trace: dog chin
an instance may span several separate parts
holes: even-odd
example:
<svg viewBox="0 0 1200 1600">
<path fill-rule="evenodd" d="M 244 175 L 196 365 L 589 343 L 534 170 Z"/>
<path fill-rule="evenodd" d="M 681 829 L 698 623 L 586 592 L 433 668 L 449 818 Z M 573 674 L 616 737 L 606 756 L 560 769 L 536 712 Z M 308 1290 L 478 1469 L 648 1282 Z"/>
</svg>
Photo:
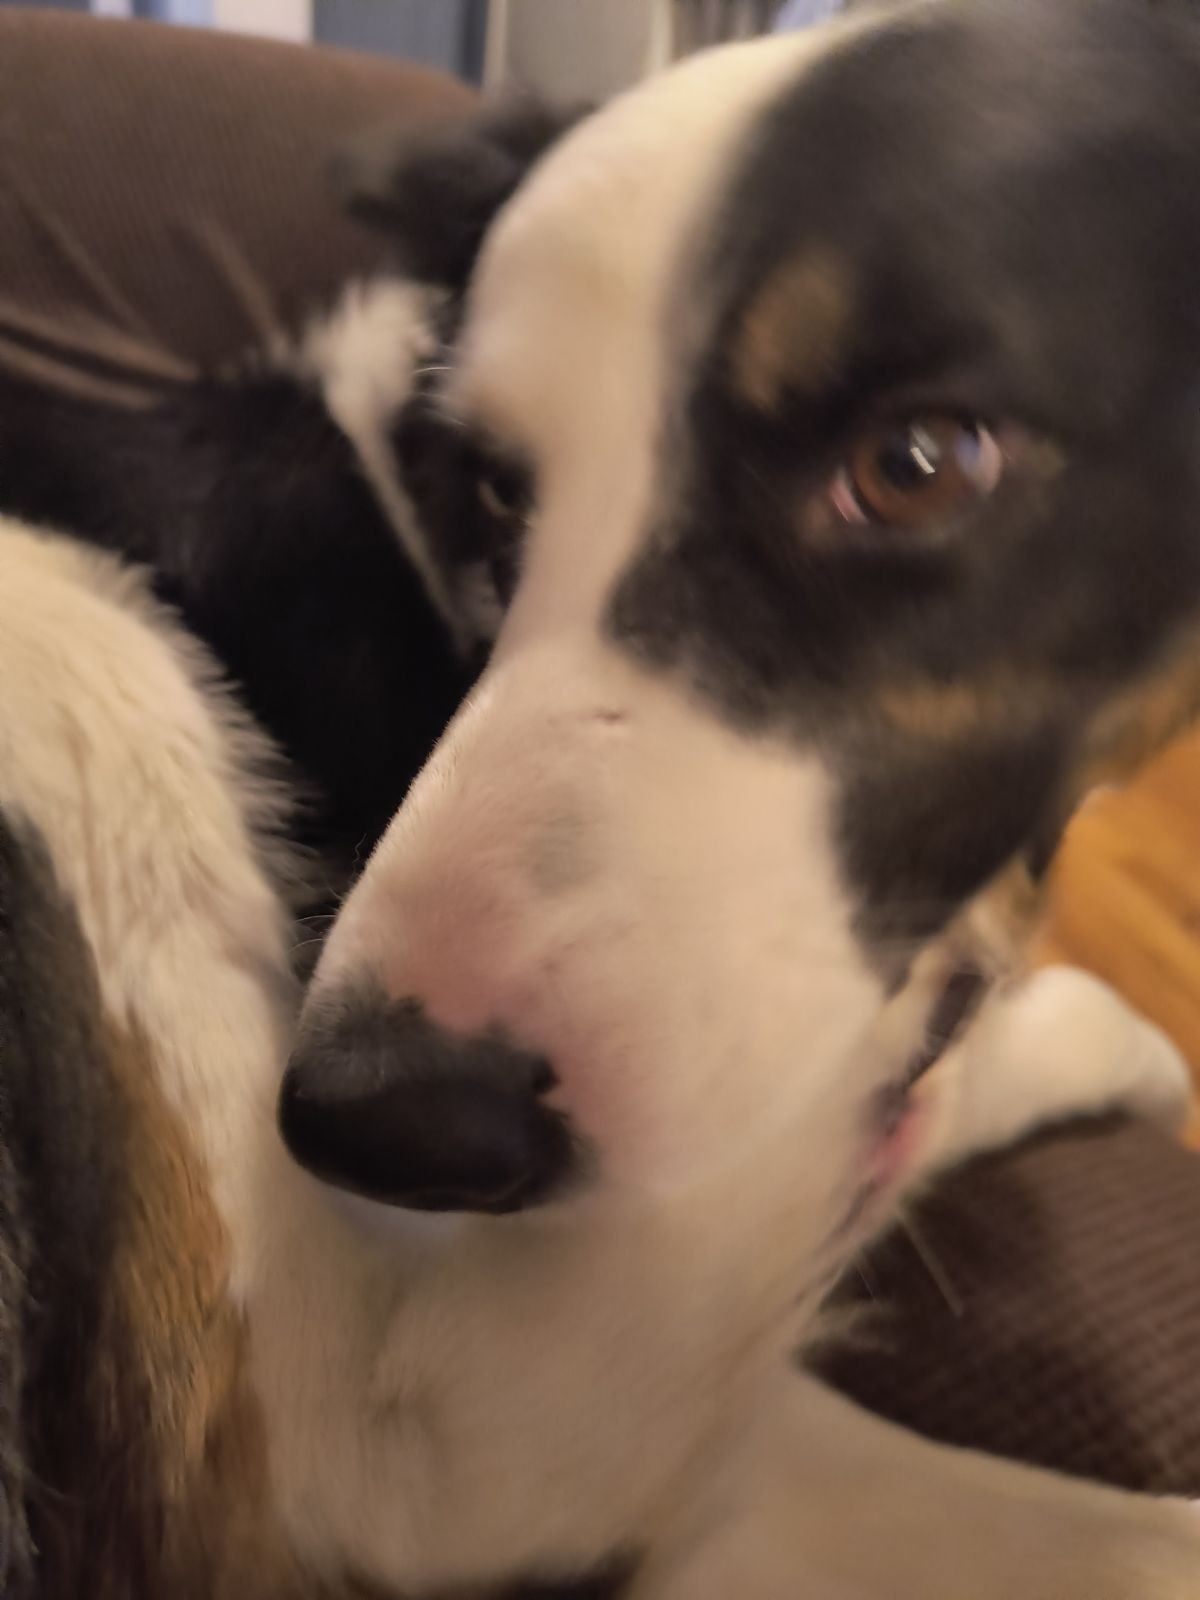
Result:
<svg viewBox="0 0 1200 1600">
<path fill-rule="evenodd" d="M 330 1186 L 321 1185 L 331 1204 L 348 1224 L 358 1240 L 377 1245 L 386 1253 L 397 1251 L 435 1254 L 453 1247 L 471 1219 L 469 1213 L 417 1210 L 393 1205 Z"/>
</svg>

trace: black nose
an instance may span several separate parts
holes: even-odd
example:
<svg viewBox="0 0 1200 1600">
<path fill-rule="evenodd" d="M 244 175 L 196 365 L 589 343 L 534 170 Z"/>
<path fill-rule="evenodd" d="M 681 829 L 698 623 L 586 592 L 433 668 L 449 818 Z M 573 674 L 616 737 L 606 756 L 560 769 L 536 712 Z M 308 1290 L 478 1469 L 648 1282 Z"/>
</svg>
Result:
<svg viewBox="0 0 1200 1600">
<path fill-rule="evenodd" d="M 306 1022 L 284 1078 L 279 1108 L 280 1132 L 298 1164 L 331 1185 L 398 1207 L 435 1211 L 510 1212 L 543 1202 L 569 1178 L 576 1156 L 566 1120 L 544 1102 L 556 1080 L 546 1060 L 493 1032 L 467 1037 L 452 1034 L 431 1020 L 417 1002 L 359 993 L 321 1004 Z"/>
</svg>

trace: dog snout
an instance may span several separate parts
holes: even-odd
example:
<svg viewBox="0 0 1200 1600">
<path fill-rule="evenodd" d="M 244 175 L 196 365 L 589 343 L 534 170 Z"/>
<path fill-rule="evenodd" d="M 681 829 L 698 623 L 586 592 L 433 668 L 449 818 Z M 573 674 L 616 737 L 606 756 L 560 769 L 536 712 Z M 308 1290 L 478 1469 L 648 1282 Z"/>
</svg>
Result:
<svg viewBox="0 0 1200 1600">
<path fill-rule="evenodd" d="M 456 1034 L 432 1020 L 418 1001 L 361 993 L 323 1003 L 306 1021 L 283 1081 L 279 1111 L 281 1133 L 294 1159 L 316 1177 L 333 1186 L 392 1206 L 418 1210 L 499 1214 L 525 1209 L 544 1202 L 567 1184 L 579 1158 L 566 1119 L 547 1102 L 556 1078 L 547 1059 L 510 1041 L 497 1029 L 469 1035 Z"/>
</svg>

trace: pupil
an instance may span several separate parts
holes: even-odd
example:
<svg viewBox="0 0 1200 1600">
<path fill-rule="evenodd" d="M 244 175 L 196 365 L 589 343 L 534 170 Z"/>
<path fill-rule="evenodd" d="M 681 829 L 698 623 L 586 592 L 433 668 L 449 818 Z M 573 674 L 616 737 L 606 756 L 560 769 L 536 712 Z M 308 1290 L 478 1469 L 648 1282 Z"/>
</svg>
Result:
<svg viewBox="0 0 1200 1600">
<path fill-rule="evenodd" d="M 882 444 L 877 461 L 878 470 L 882 479 L 899 492 L 913 492 L 926 486 L 937 476 L 942 464 L 942 448 L 926 429 L 911 427 Z"/>
</svg>

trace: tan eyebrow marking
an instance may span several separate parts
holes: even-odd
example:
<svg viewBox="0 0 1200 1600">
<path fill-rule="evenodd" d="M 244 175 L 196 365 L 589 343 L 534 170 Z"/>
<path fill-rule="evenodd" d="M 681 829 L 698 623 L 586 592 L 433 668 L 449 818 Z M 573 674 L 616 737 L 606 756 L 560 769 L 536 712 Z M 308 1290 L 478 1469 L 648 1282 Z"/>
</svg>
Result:
<svg viewBox="0 0 1200 1600">
<path fill-rule="evenodd" d="M 744 397 L 758 409 L 769 412 L 776 409 L 788 388 L 813 393 L 836 376 L 846 347 L 853 304 L 848 274 L 829 252 L 806 252 L 783 262 L 772 273 L 743 314 L 735 336 L 731 362 L 735 383 Z"/>
</svg>

